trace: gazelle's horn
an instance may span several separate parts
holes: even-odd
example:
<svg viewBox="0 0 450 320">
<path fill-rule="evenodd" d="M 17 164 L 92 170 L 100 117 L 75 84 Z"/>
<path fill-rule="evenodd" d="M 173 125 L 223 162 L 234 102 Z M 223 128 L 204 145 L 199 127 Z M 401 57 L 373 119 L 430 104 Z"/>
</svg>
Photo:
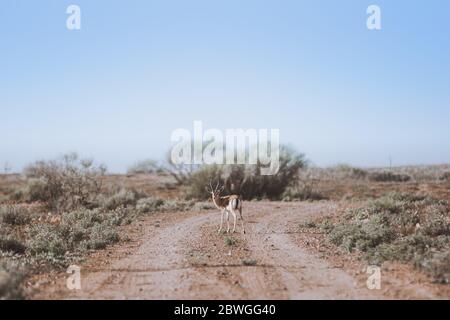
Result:
<svg viewBox="0 0 450 320">
<path fill-rule="evenodd" d="M 208 192 L 212 192 L 211 180 L 209 183 L 209 187 L 208 185 L 205 186 L 205 190 Z"/>
<path fill-rule="evenodd" d="M 220 180 L 218 180 L 215 190 L 216 192 L 218 190 L 220 182 Z"/>
</svg>

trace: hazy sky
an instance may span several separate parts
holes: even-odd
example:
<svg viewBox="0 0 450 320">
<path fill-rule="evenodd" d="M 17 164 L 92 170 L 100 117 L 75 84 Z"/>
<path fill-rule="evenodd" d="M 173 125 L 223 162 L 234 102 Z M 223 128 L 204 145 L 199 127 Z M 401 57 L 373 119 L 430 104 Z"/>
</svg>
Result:
<svg viewBox="0 0 450 320">
<path fill-rule="evenodd" d="M 205 128 L 279 128 L 282 142 L 293 145 L 317 165 L 347 163 L 359 166 L 387 166 L 391 154 L 394 164 L 426 164 L 450 162 L 450 1 L 313 0 L 309 1 L 217 0 L 142 1 L 84 0 L 1 0 L 0 8 L 0 164 L 9 161 L 15 170 L 34 160 L 55 157 L 72 150 L 107 164 L 111 171 L 123 171 L 137 160 L 162 157 L 169 147 L 171 132 L 177 128 L 192 129 L 194 120 L 202 120 Z M 382 17 L 382 31 L 369 31 L 366 26 L 366 9 L 371 4 L 380 5 Z M 69 31 L 66 27 L 66 7 L 75 3 L 81 7 L 81 30 Z"/>
</svg>

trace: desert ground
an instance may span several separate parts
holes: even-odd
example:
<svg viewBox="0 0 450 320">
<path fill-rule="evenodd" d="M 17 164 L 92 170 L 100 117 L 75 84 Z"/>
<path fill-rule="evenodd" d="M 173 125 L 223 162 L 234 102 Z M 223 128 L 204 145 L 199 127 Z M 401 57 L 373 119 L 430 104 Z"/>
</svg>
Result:
<svg viewBox="0 0 450 320">
<path fill-rule="evenodd" d="M 309 222 L 319 223 L 325 219 L 336 221 L 343 218 L 349 209 L 364 206 L 367 202 L 393 191 L 433 196 L 443 200 L 450 200 L 450 187 L 445 181 L 416 178 L 406 182 L 372 182 L 333 176 L 316 178 L 310 171 L 309 178 L 323 199 L 294 200 L 290 201 L 251 200 L 243 202 L 243 215 L 247 233 L 242 233 L 241 220 L 237 221 L 236 233 L 218 233 L 220 214 L 209 199 L 184 210 L 170 209 L 137 216 L 128 223 L 118 227 L 120 240 L 102 247 L 85 251 L 83 259 L 76 263 L 81 269 L 81 289 L 69 290 L 66 285 L 68 275 L 63 268 L 38 268 L 27 276 L 24 285 L 24 297 L 28 299 L 450 299 L 450 288 L 448 283 L 437 281 L 411 264 L 400 261 L 386 261 L 380 264 L 381 276 L 381 289 L 369 289 L 367 285 L 369 263 L 357 249 L 351 252 L 331 243 L 323 229 L 304 227 Z M 106 175 L 105 184 L 136 189 L 164 199 L 179 199 L 182 191 L 174 185 L 171 177 L 163 174 L 133 174 L 129 175 Z M 2 175 L 1 180 L 2 190 L 18 188 L 25 183 L 21 175 Z M 438 169 L 444 173 L 449 166 L 443 166 Z M 40 208 L 37 204 L 27 204 L 32 208 Z"/>
<path fill-rule="evenodd" d="M 369 290 L 366 285 L 367 277 L 365 265 L 354 258 L 326 247 L 320 248 L 320 240 L 311 235 L 300 233 L 295 227 L 302 220 L 312 216 L 331 214 L 337 209 L 338 204 L 326 201 L 318 203 L 302 203 L 260 202 L 247 204 L 245 218 L 248 226 L 246 234 L 238 233 L 231 235 L 235 242 L 231 247 L 225 243 L 226 235 L 217 233 L 218 213 L 214 210 L 199 214 L 194 212 L 159 214 L 141 221 L 135 239 L 125 246 L 115 246 L 104 253 L 94 256 L 82 269 L 82 290 L 69 291 L 66 287 L 66 274 L 48 275 L 47 281 L 52 283 L 33 298 L 41 299 L 259 299 L 393 299 L 397 298 L 418 299 L 449 298 L 449 286 L 429 284 L 428 280 L 407 267 L 395 265 L 386 266 L 382 272 L 382 290 Z"/>
</svg>

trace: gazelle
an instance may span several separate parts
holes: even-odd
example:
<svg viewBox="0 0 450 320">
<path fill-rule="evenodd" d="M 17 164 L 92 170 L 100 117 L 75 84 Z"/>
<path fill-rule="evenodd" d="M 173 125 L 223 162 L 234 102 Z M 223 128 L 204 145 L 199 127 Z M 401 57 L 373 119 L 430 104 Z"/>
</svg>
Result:
<svg viewBox="0 0 450 320">
<path fill-rule="evenodd" d="M 238 195 L 220 196 L 220 193 L 224 190 L 224 186 L 219 187 L 219 181 L 214 189 L 210 180 L 209 188 L 207 185 L 205 188 L 208 193 L 211 193 L 212 200 L 215 205 L 221 212 L 221 218 L 220 227 L 218 231 L 220 233 L 222 229 L 223 223 L 224 215 L 226 215 L 227 227 L 227 234 L 230 230 L 229 215 L 231 213 L 234 219 L 233 224 L 233 228 L 232 232 L 234 233 L 236 228 L 237 214 L 238 211 L 242 224 L 242 228 L 244 235 L 245 233 L 244 220 L 242 214 L 242 198 Z"/>
</svg>

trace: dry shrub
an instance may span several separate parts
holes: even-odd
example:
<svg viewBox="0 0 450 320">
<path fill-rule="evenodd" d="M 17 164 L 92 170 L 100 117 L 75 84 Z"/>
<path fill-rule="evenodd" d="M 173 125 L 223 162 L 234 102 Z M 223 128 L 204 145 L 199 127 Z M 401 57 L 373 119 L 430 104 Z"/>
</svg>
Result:
<svg viewBox="0 0 450 320">
<path fill-rule="evenodd" d="M 99 201 L 102 208 L 106 210 L 113 210 L 117 208 L 122 207 L 135 206 L 138 200 L 146 196 L 146 195 L 133 189 L 129 189 L 121 188 L 116 192 L 109 196 L 102 196 Z"/>
<path fill-rule="evenodd" d="M 450 182 L 450 172 L 446 172 L 442 174 L 439 178 L 440 181 L 443 181 Z"/>
<path fill-rule="evenodd" d="M 334 167 L 330 168 L 329 169 L 335 177 L 337 179 L 352 179 L 357 180 L 364 179 L 367 177 L 368 173 L 366 170 L 348 165 L 346 164 L 339 164 Z"/>
<path fill-rule="evenodd" d="M 24 172 L 28 180 L 28 184 L 26 192 L 28 200 L 33 201 L 41 201 L 47 204 L 50 209 L 54 209 L 58 211 L 72 210 L 81 206 L 87 206 L 95 201 L 101 190 L 102 184 L 102 178 L 106 171 L 105 166 L 95 166 L 92 160 L 80 160 L 76 154 L 72 153 L 64 156 L 61 160 L 39 161 L 27 167 Z"/>
<path fill-rule="evenodd" d="M 24 294 L 23 285 L 22 285 L 26 275 L 25 271 L 16 264 L 11 262 L 0 261 L 0 300 L 13 300 L 24 299 Z"/>
<path fill-rule="evenodd" d="M 407 182 L 411 180 L 411 176 L 404 174 L 399 174 L 388 171 L 383 171 L 381 172 L 374 172 L 369 175 L 369 180 L 376 182 Z"/>
<path fill-rule="evenodd" d="M 100 208 L 91 210 L 82 208 L 71 212 L 63 213 L 59 224 L 40 224 L 30 226 L 28 230 L 28 244 L 27 253 L 32 256 L 56 266 L 67 266 L 71 260 L 69 259 L 81 254 L 86 250 L 96 250 L 105 248 L 107 245 L 115 243 L 119 241 L 119 236 L 116 227 L 120 225 L 130 223 L 134 218 L 132 210 L 121 208 L 108 212 L 102 212 Z"/>
<path fill-rule="evenodd" d="M 13 253 L 14 254 L 22 254 L 26 251 L 26 247 L 22 242 L 11 235 L 0 235 L 0 251 L 5 252 Z"/>
<path fill-rule="evenodd" d="M 245 199 L 261 199 L 265 198 L 273 200 L 277 200 L 281 199 L 283 194 L 288 187 L 295 186 L 298 181 L 300 170 L 306 167 L 307 163 L 303 154 L 298 153 L 287 147 L 282 147 L 280 151 L 279 170 L 275 175 L 261 175 L 262 164 L 252 165 L 205 165 L 194 171 L 185 182 L 187 198 L 205 200 L 210 196 L 205 190 L 205 186 L 209 185 L 210 181 L 217 182 L 225 186 L 224 194 L 236 193 L 241 195 Z"/>
<path fill-rule="evenodd" d="M 162 199 L 153 197 L 144 198 L 139 200 L 136 205 L 137 212 L 144 214 L 148 213 L 161 212 L 171 212 L 184 211 L 189 210 L 195 208 L 195 203 L 193 201 L 189 201 L 166 199 Z"/>
<path fill-rule="evenodd" d="M 164 200 L 158 198 L 148 197 L 138 200 L 138 201 L 136 205 L 136 209 L 141 213 L 150 213 L 157 212 L 162 205 L 164 204 Z"/>
<path fill-rule="evenodd" d="M 1 205 L 0 208 L 0 222 L 10 225 L 24 225 L 30 222 L 30 216 L 29 212 L 22 207 L 15 205 Z"/>
<path fill-rule="evenodd" d="M 140 161 L 129 168 L 128 167 L 127 173 L 130 174 L 149 174 L 161 171 L 157 162 L 149 159 L 149 160 Z"/>
<path fill-rule="evenodd" d="M 371 202 L 366 206 L 357 209 L 349 210 L 341 221 L 326 229 L 331 242 L 343 247 L 349 251 L 357 250 L 363 253 L 364 257 L 372 264 L 379 264 L 386 260 L 393 260 L 409 262 L 427 272 L 437 281 L 446 283 L 450 282 L 450 274 L 448 266 L 444 263 L 448 260 L 448 252 L 450 244 L 450 203 L 426 197 L 406 194 L 391 194 Z"/>
</svg>

